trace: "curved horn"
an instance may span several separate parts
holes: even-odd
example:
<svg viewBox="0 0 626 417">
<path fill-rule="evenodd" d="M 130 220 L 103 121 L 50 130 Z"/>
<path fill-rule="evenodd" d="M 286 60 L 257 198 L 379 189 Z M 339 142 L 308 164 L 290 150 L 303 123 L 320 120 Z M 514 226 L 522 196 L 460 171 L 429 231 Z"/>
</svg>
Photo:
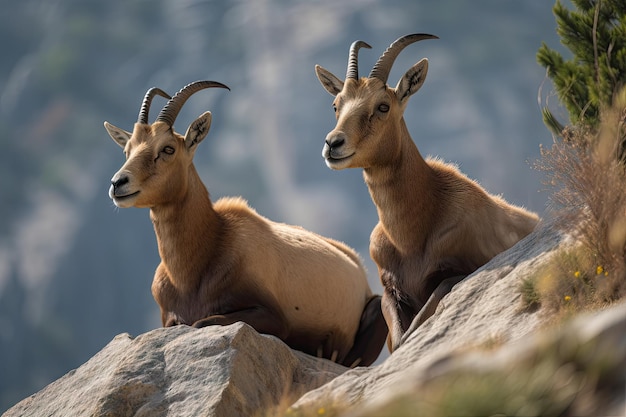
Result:
<svg viewBox="0 0 626 417">
<path fill-rule="evenodd" d="M 371 49 L 370 45 L 363 41 L 358 40 L 352 43 L 349 53 L 349 59 L 346 76 L 346 80 L 349 79 L 358 79 L 358 52 L 360 48 L 364 48 Z"/>
<path fill-rule="evenodd" d="M 168 99 L 171 99 L 171 96 L 159 88 L 154 87 L 149 89 L 144 97 L 141 107 L 137 122 L 143 124 L 148 124 L 148 117 L 151 103 L 155 95 L 159 95 Z"/>
<path fill-rule="evenodd" d="M 438 36 L 427 34 L 410 34 L 402 37 L 393 42 L 381 56 L 376 63 L 369 75 L 369 78 L 377 78 L 386 83 L 392 66 L 399 53 L 407 46 L 415 42 L 426 39 L 438 39 Z"/>
<path fill-rule="evenodd" d="M 189 97 L 196 92 L 206 88 L 216 87 L 230 89 L 229 87 L 221 83 L 214 81 L 197 81 L 189 84 L 176 93 L 168 102 L 158 115 L 157 121 L 165 122 L 168 126 L 172 127 L 182 107 Z"/>
</svg>

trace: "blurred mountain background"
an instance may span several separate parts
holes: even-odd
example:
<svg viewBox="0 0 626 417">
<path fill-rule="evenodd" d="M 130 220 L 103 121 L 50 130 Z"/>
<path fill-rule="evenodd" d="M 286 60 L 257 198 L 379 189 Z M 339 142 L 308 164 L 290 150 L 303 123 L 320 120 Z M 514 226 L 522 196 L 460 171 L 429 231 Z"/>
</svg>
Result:
<svg viewBox="0 0 626 417">
<path fill-rule="evenodd" d="M 147 209 L 117 210 L 107 196 L 110 178 L 124 162 L 123 154 L 101 126 L 104 120 L 131 131 L 146 89 L 156 85 L 172 94 L 189 82 L 200 79 L 217 80 L 230 86 L 233 91 L 207 90 L 192 96 L 176 122 L 176 130 L 183 134 L 190 122 L 207 109 L 214 113 L 211 131 L 196 153 L 195 163 L 214 200 L 227 195 L 243 195 L 258 212 L 276 221 L 289 222 L 346 242 L 358 250 L 366 262 L 373 289 L 381 291 L 375 267 L 368 255 L 368 239 L 378 217 L 358 169 L 334 172 L 326 167 L 320 153 L 325 135 L 335 126 L 330 97 L 315 78 L 314 65 L 319 64 L 343 78 L 350 43 L 360 38 L 374 47 L 360 52 L 360 73 L 366 75 L 385 48 L 400 35 L 417 32 L 435 33 L 439 38 L 407 47 L 397 60 L 389 80 L 392 86 L 410 66 L 425 56 L 431 61 L 425 86 L 411 100 L 404 117 L 422 155 L 436 155 L 454 163 L 493 193 L 543 214 L 547 198 L 539 173 L 530 166 L 539 156 L 539 144 L 550 145 L 552 138 L 542 123 L 538 100 L 557 102 L 543 69 L 536 63 L 535 54 L 543 40 L 554 48 L 560 48 L 551 1 L 355 0 L 347 1 L 211 0 L 24 0 L 17 2 L 2 0 L 0 43 L 0 277 L 0 412 L 86 361 L 118 333 L 137 335 L 160 326 L 159 312 L 149 290 L 159 256 Z M 165 101 L 156 98 L 153 107 L 153 119 Z"/>
</svg>

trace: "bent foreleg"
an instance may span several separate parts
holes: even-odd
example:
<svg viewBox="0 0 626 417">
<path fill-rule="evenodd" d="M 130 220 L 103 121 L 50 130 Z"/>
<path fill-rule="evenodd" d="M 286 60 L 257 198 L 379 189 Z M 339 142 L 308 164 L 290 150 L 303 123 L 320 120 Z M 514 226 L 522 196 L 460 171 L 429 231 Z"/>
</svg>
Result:
<svg viewBox="0 0 626 417">
<path fill-rule="evenodd" d="M 433 292 L 426 303 L 412 321 L 410 326 L 404 333 L 401 338 L 398 346 L 404 344 L 411 334 L 429 318 L 435 313 L 436 309 L 443 297 L 449 293 L 456 284 L 463 280 L 467 276 L 464 275 L 460 276 L 453 276 L 442 281 Z"/>
<path fill-rule="evenodd" d="M 223 314 L 209 316 L 193 323 L 193 327 L 199 328 L 212 325 L 229 325 L 240 321 L 244 322 L 254 328 L 258 333 L 274 335 L 282 340 L 286 339 L 289 333 L 289 327 L 286 320 L 283 315 L 263 306 L 256 306 Z"/>
<path fill-rule="evenodd" d="M 360 321 L 358 330 L 352 347 L 342 362 L 342 364 L 350 367 L 361 366 L 369 366 L 376 360 L 380 353 L 387 337 L 388 333 L 387 325 L 382 313 L 381 302 L 381 296 L 373 296 L 367 303 L 363 311 Z"/>
</svg>

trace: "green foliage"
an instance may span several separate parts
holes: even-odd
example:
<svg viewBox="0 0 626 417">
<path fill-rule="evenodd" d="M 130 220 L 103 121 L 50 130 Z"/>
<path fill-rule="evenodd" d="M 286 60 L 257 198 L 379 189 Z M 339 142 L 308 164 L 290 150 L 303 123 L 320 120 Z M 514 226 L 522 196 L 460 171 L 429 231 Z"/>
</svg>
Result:
<svg viewBox="0 0 626 417">
<path fill-rule="evenodd" d="M 541 304 L 541 295 L 538 290 L 536 280 L 533 276 L 532 278 L 527 278 L 522 281 L 519 288 L 522 298 L 523 305 L 526 310 L 534 310 L 538 308 Z"/>
<path fill-rule="evenodd" d="M 572 59 L 567 60 L 557 51 L 543 43 L 537 54 L 537 60 L 545 68 L 555 87 L 559 99 L 569 113 L 570 122 L 575 126 L 583 125 L 592 129 L 598 128 L 600 121 L 600 113 L 602 109 L 611 105 L 617 91 L 626 84 L 626 0 L 572 0 L 577 10 L 570 10 L 558 0 L 553 9 L 558 25 L 557 32 L 561 38 L 561 42 L 573 53 Z M 546 125 L 557 135 L 561 135 L 563 130 L 547 107 L 543 112 Z"/>
</svg>

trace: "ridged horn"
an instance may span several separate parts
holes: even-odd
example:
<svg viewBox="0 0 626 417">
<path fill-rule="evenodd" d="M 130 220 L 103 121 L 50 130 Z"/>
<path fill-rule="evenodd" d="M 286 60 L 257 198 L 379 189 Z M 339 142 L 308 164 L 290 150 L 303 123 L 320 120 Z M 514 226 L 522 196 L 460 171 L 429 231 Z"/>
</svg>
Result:
<svg viewBox="0 0 626 417">
<path fill-rule="evenodd" d="M 153 87 L 148 90 L 144 97 L 138 117 L 137 123 L 148 124 L 148 119 L 151 103 L 155 95 L 158 95 L 171 100 L 171 96 L 159 88 Z"/>
<path fill-rule="evenodd" d="M 406 35 L 398 39 L 392 43 L 378 60 L 369 75 L 369 78 L 378 78 L 386 84 L 393 64 L 400 52 L 407 46 L 415 42 L 426 39 L 438 39 L 438 36 L 427 34 L 413 34 L 409 35 Z"/>
<path fill-rule="evenodd" d="M 203 89 L 215 87 L 224 88 L 230 90 L 229 87 L 221 83 L 214 81 L 196 81 L 185 86 L 172 97 L 158 115 L 157 121 L 165 122 L 168 126 L 172 127 L 182 107 L 191 95 Z"/>
<path fill-rule="evenodd" d="M 358 40 L 352 43 L 349 53 L 349 59 L 346 76 L 346 80 L 349 79 L 355 79 L 355 80 L 359 78 L 358 73 L 358 52 L 360 48 L 364 48 L 371 49 L 370 45 L 363 41 Z"/>
</svg>

